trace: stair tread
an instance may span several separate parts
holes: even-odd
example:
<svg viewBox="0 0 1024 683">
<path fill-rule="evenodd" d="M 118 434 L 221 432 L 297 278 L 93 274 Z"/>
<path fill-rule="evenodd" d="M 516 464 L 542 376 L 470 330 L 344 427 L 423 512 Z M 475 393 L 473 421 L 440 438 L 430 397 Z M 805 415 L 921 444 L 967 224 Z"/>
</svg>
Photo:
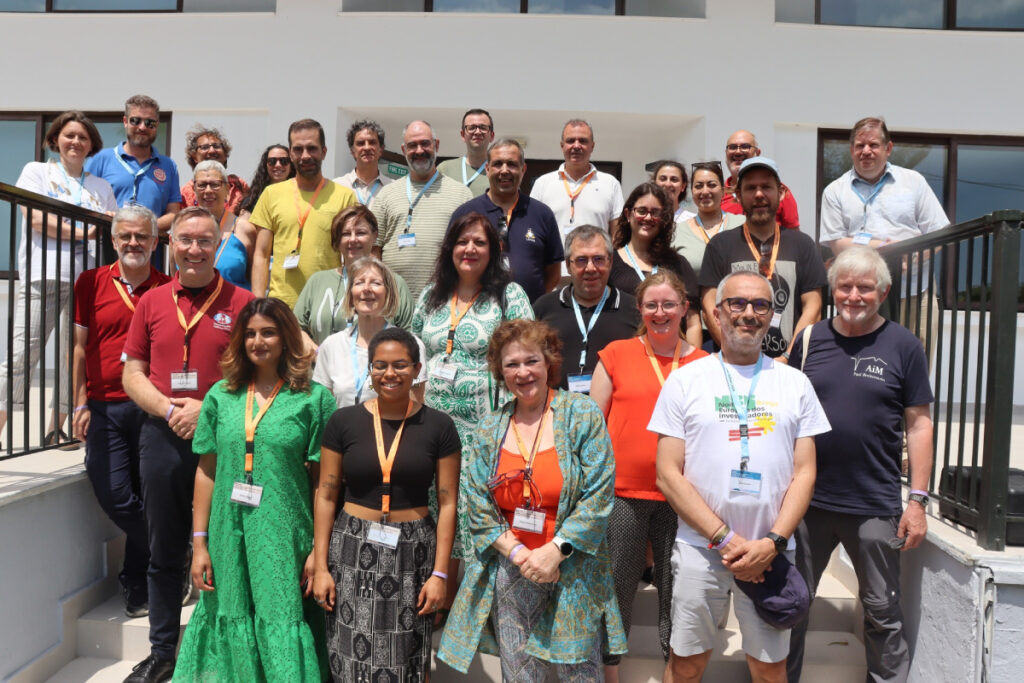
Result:
<svg viewBox="0 0 1024 683">
<path fill-rule="evenodd" d="M 111 659 L 87 657 L 80 657 L 69 662 L 45 683 L 121 683 L 131 672 L 136 662 Z"/>
</svg>

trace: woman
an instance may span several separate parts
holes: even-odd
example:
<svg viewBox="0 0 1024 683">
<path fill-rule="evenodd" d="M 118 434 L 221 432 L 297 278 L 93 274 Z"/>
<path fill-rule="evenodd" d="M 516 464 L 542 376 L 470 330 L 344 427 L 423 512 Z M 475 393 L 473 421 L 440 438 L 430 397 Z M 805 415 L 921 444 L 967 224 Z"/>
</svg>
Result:
<svg viewBox="0 0 1024 683">
<path fill-rule="evenodd" d="M 695 208 L 692 202 L 686 201 L 688 182 L 686 171 L 680 162 L 665 160 L 658 162 L 652 177 L 652 181 L 664 190 L 672 203 L 672 211 L 674 222 L 678 223 L 686 220 L 695 215 Z"/>
<path fill-rule="evenodd" d="M 285 145 L 274 144 L 265 149 L 249 186 L 249 192 L 239 205 L 238 218 L 247 222 L 263 190 L 269 185 L 277 183 L 295 176 L 296 172 L 289 155 L 289 150 Z"/>
<path fill-rule="evenodd" d="M 327 674 L 322 637 L 322 612 L 303 596 L 303 587 L 312 575 L 312 527 L 311 492 L 307 463 L 311 463 L 315 481 L 322 430 L 336 407 L 328 390 L 310 381 L 310 357 L 302 352 L 302 340 L 295 317 L 282 301 L 255 298 L 242 310 L 220 364 L 225 378 L 213 386 L 204 399 L 192 446 L 199 457 L 193 503 L 194 546 L 191 574 L 194 585 L 203 593 L 186 629 L 175 671 L 175 681 L 246 680 L 322 681 Z"/>
<path fill-rule="evenodd" d="M 692 268 L 671 246 L 674 228 L 667 197 L 662 189 L 653 183 L 643 183 L 633 190 L 626 201 L 621 215 L 618 220 L 618 230 L 614 243 L 615 248 L 609 284 L 632 295 L 644 279 L 664 268 L 673 271 L 685 284 L 688 291 L 692 292 L 691 301 L 693 305 L 687 312 L 684 328 L 686 339 L 695 345 L 699 345 L 701 338 L 697 277 Z"/>
<path fill-rule="evenodd" d="M 240 221 L 227 207 L 229 186 L 226 168 L 220 162 L 213 160 L 204 160 L 197 164 L 194 171 L 194 187 L 197 205 L 207 209 L 212 213 L 219 223 L 221 231 L 221 240 L 216 252 L 214 265 L 227 281 L 246 290 L 251 290 L 250 271 L 253 250 L 255 245 L 255 228 L 248 221 Z"/>
<path fill-rule="evenodd" d="M 219 129 L 207 127 L 197 122 L 185 135 L 185 145 L 186 159 L 194 173 L 197 165 L 204 160 L 218 161 L 226 168 L 232 147 Z M 236 214 L 242 202 L 249 192 L 249 186 L 237 175 L 227 173 L 226 207 L 231 213 Z M 198 205 L 198 199 L 193 180 L 181 187 L 182 207 Z"/>
<path fill-rule="evenodd" d="M 22 208 L 23 230 L 18 253 L 19 284 L 12 317 L 13 334 L 12 347 L 13 363 L 8 369 L 6 359 L 0 372 L 0 433 L 7 422 L 7 377 L 14 377 L 13 396 L 20 403 L 28 375 L 35 367 L 45 344 L 60 316 L 62 331 L 68 329 L 69 305 L 73 279 L 87 267 L 94 267 L 95 263 L 86 263 L 86 250 L 90 261 L 95 257 L 95 224 L 84 224 L 34 210 L 29 218 L 27 209 Z M 94 123 L 81 112 L 69 111 L 58 115 L 45 133 L 46 148 L 58 156 L 45 162 L 28 162 L 15 185 L 20 188 L 90 210 L 112 214 L 118 208 L 112 189 L 107 181 L 84 171 L 85 159 L 102 149 L 102 139 Z M 46 445 L 69 440 L 61 428 L 67 420 L 68 373 L 59 373 L 57 396 L 59 417 L 50 416 L 50 431 L 43 440 Z M 68 357 L 68 335 L 62 332 L 57 341 L 56 357 Z M 33 320 L 26 331 L 26 306 Z"/>
<path fill-rule="evenodd" d="M 561 343 L 555 331 L 542 322 L 518 320 L 504 323 L 493 334 L 488 351 L 488 365 L 496 381 L 502 381 L 514 398 L 498 413 L 484 418 L 469 444 L 464 487 L 476 562 L 470 562 L 440 644 L 439 658 L 465 674 L 477 650 L 500 655 L 503 681 L 544 682 L 549 664 L 554 662 L 562 681 L 601 681 L 601 648 L 617 655 L 625 652 L 625 638 L 616 604 L 606 541 L 606 523 L 613 501 L 614 459 L 602 416 L 595 402 L 583 394 L 554 390 L 560 377 Z"/>
<path fill-rule="evenodd" d="M 349 268 L 356 261 L 370 255 L 378 235 L 378 225 L 374 214 L 365 206 L 357 204 L 340 211 L 332 221 L 331 230 L 331 245 L 340 255 L 342 265 L 338 268 L 321 271 L 312 275 L 307 281 L 296 302 L 294 310 L 304 331 L 309 346 L 314 349 L 329 336 L 347 327 L 349 314 L 343 310 L 342 297 L 348 286 Z M 413 310 L 412 298 L 405 280 L 392 272 L 396 288 L 392 290 L 396 304 L 392 312 L 388 314 L 388 321 L 400 327 L 408 328 L 411 322 Z"/>
<path fill-rule="evenodd" d="M 377 396 L 367 381 L 369 374 L 368 349 L 370 342 L 376 333 L 389 326 L 388 321 L 393 315 L 398 299 L 395 277 L 390 269 L 375 257 L 367 256 L 350 263 L 350 276 L 344 296 L 341 300 L 343 318 L 352 318 L 352 325 L 326 338 L 319 348 L 313 378 L 331 390 L 339 408 L 358 404 Z M 423 386 L 427 378 L 423 369 L 414 380 L 414 394 L 417 401 L 423 402 Z M 421 357 L 425 353 L 422 342 L 416 339 Z"/>
<path fill-rule="evenodd" d="M 328 614 L 327 637 L 332 680 L 344 682 L 389 680 L 423 682 L 429 675 L 433 613 L 444 602 L 449 558 L 455 532 L 455 499 L 459 476 L 461 444 L 451 417 L 420 404 L 411 393 L 413 379 L 421 369 L 420 354 L 415 338 L 404 329 L 392 327 L 376 333 L 369 346 L 370 377 L 378 397 L 364 404 L 339 409 L 331 418 L 324 433 L 321 461 L 321 485 L 317 491 L 313 593 Z M 436 483 L 438 507 L 436 528 L 428 509 L 428 490 Z M 344 507 L 336 517 L 338 490 L 344 484 Z"/>
<path fill-rule="evenodd" d="M 745 221 L 745 216 L 727 213 L 721 211 L 721 203 L 724 191 L 724 178 L 720 162 L 712 161 L 692 164 L 691 190 L 698 209 L 697 215 L 677 224 L 672 244 L 687 261 L 695 272 L 700 272 L 706 245 L 712 237 L 722 231 L 741 226 Z"/>
<path fill-rule="evenodd" d="M 658 592 L 658 626 L 663 654 L 667 661 L 671 619 L 671 597 L 672 575 L 670 561 L 676 526 L 676 514 L 657 488 L 655 465 L 657 436 L 645 429 L 665 380 L 674 369 L 708 354 L 684 340 L 682 326 L 688 305 L 687 294 L 682 282 L 672 272 L 665 270 L 649 276 L 636 291 L 642 322 L 637 337 L 612 342 L 599 352 L 590 394 L 605 415 L 615 456 L 615 500 L 608 522 L 608 544 L 618 604 L 627 636 L 630 629 L 633 599 L 645 567 L 645 555 L 649 541 L 653 551 L 654 583 Z M 619 656 L 605 657 L 607 682 L 618 683 Z"/>
</svg>

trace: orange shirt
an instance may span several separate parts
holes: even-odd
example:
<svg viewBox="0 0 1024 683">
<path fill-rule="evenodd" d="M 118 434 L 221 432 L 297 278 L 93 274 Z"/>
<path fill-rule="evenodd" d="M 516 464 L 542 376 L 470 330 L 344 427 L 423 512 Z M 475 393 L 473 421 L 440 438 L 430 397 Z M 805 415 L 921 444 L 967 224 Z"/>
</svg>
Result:
<svg viewBox="0 0 1024 683">
<path fill-rule="evenodd" d="M 555 522 L 563 480 L 555 447 L 552 447 L 538 452 L 534 460 L 532 472 L 533 486 L 531 490 L 531 504 L 540 503 L 540 508 L 545 514 L 544 533 L 536 533 L 513 529 L 513 532 L 521 543 L 532 550 L 552 541 L 555 533 Z M 496 501 L 511 528 L 516 508 L 524 506 L 522 477 L 504 481 L 492 491 Z M 496 476 L 525 469 L 525 460 L 521 455 L 502 448 Z M 539 491 L 540 501 L 535 500 Z"/>
<path fill-rule="evenodd" d="M 656 458 L 657 434 L 646 430 L 662 387 L 648 359 L 642 339 L 635 337 L 610 343 L 598 355 L 612 381 L 612 391 L 607 420 L 607 426 L 615 457 L 616 467 L 615 496 L 652 500 L 666 500 L 656 486 Z M 679 360 L 679 367 L 709 354 L 700 349 L 695 349 Z M 672 365 L 672 357 L 655 355 L 663 374 L 667 377 Z"/>
</svg>

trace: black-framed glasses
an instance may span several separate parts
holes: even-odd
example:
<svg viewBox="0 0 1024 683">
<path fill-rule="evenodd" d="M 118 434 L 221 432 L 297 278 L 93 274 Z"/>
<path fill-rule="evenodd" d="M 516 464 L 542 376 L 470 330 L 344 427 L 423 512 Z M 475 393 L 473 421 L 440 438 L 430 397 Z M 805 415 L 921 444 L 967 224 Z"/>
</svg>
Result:
<svg viewBox="0 0 1024 683">
<path fill-rule="evenodd" d="M 137 116 L 132 116 L 128 118 L 129 125 L 136 127 L 143 125 L 149 129 L 153 129 L 157 128 L 159 121 L 155 119 L 148 118 L 144 118 Z"/>
<path fill-rule="evenodd" d="M 727 145 L 726 149 L 731 152 L 740 151 L 748 152 L 754 148 L 754 145 L 750 143 L 732 143 Z"/>
<path fill-rule="evenodd" d="M 267 162 L 269 166 L 281 165 L 282 166 L 290 165 L 290 159 L 287 157 L 268 157 Z"/>
<path fill-rule="evenodd" d="M 480 132 L 486 133 L 491 131 L 492 127 L 486 124 L 472 124 L 464 126 L 464 130 L 471 133 Z"/>
<path fill-rule="evenodd" d="M 646 302 L 642 304 L 642 308 L 645 312 L 654 313 L 658 310 L 659 306 L 665 313 L 669 314 L 673 313 L 676 309 L 682 306 L 681 302 L 668 301 L 660 302 L 655 302 Z"/>
<path fill-rule="evenodd" d="M 199 182 L 195 183 L 195 189 L 201 191 L 209 189 L 215 191 L 219 190 L 226 184 L 222 181 L 207 181 L 205 182 Z"/>
<path fill-rule="evenodd" d="M 633 207 L 631 211 L 633 215 L 639 218 L 646 218 L 649 216 L 656 218 L 662 217 L 663 209 L 652 209 L 645 207 Z"/>
<path fill-rule="evenodd" d="M 746 311 L 748 305 L 752 307 L 755 314 L 760 315 L 764 315 L 772 311 L 773 306 L 771 301 L 763 298 L 753 299 L 749 299 L 741 297 L 729 297 L 722 300 L 722 304 L 732 313 L 742 313 Z"/>
</svg>

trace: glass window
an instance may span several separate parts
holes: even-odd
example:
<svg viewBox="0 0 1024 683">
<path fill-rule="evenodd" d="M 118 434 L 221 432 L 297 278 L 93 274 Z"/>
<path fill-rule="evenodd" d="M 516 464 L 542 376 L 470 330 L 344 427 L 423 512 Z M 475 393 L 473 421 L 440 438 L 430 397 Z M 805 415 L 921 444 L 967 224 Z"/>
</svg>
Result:
<svg viewBox="0 0 1024 683">
<path fill-rule="evenodd" d="M 628 16 L 682 17 L 687 18 L 705 18 L 705 0 L 626 0 L 624 13 Z"/>
<path fill-rule="evenodd" d="M 0 0 L 0 11 L 9 12 L 45 12 L 46 6 L 45 0 Z"/>
<path fill-rule="evenodd" d="M 425 7 L 424 0 L 342 0 L 342 12 L 423 12 Z"/>
<path fill-rule="evenodd" d="M 945 206 L 945 184 L 948 150 L 947 145 L 932 143 L 910 142 L 895 142 L 889 161 L 896 165 L 916 170 L 924 176 L 940 202 Z M 823 185 L 826 186 L 852 167 L 848 139 L 823 140 Z"/>
<path fill-rule="evenodd" d="M 576 14 L 599 15 L 615 15 L 615 0 L 529 0 L 528 11 L 532 14 Z"/>
<path fill-rule="evenodd" d="M 101 10 L 138 12 L 142 11 L 169 10 L 176 10 L 178 6 L 178 0 L 53 0 L 53 7 L 55 11 L 88 11 Z"/>
<path fill-rule="evenodd" d="M 910 28 L 943 28 L 945 0 L 901 0 L 897 3 L 890 0 L 820 0 L 820 24 L 827 24 L 862 26 L 876 26 Z"/>
<path fill-rule="evenodd" d="M 469 12 L 492 13 L 520 13 L 520 0 L 433 0 L 433 12 Z"/>
<path fill-rule="evenodd" d="M 35 146 L 37 120 L 0 120 L 0 182 L 15 185 L 26 163 L 37 160 L 38 152 Z M 15 235 L 15 251 L 10 254 L 10 240 L 11 220 L 9 204 L 3 203 L 4 210 L 0 210 L 0 271 L 12 271 L 17 269 L 17 250 L 21 237 L 19 230 Z"/>
<path fill-rule="evenodd" d="M 955 222 L 959 223 L 1002 209 L 1024 208 L 1024 147 L 1010 147 L 974 145 L 959 145 L 957 149 L 956 200 Z"/>
<path fill-rule="evenodd" d="M 956 7 L 956 27 L 963 28 L 1024 29 L 1024 3 L 1017 0 L 958 0 Z"/>
</svg>

